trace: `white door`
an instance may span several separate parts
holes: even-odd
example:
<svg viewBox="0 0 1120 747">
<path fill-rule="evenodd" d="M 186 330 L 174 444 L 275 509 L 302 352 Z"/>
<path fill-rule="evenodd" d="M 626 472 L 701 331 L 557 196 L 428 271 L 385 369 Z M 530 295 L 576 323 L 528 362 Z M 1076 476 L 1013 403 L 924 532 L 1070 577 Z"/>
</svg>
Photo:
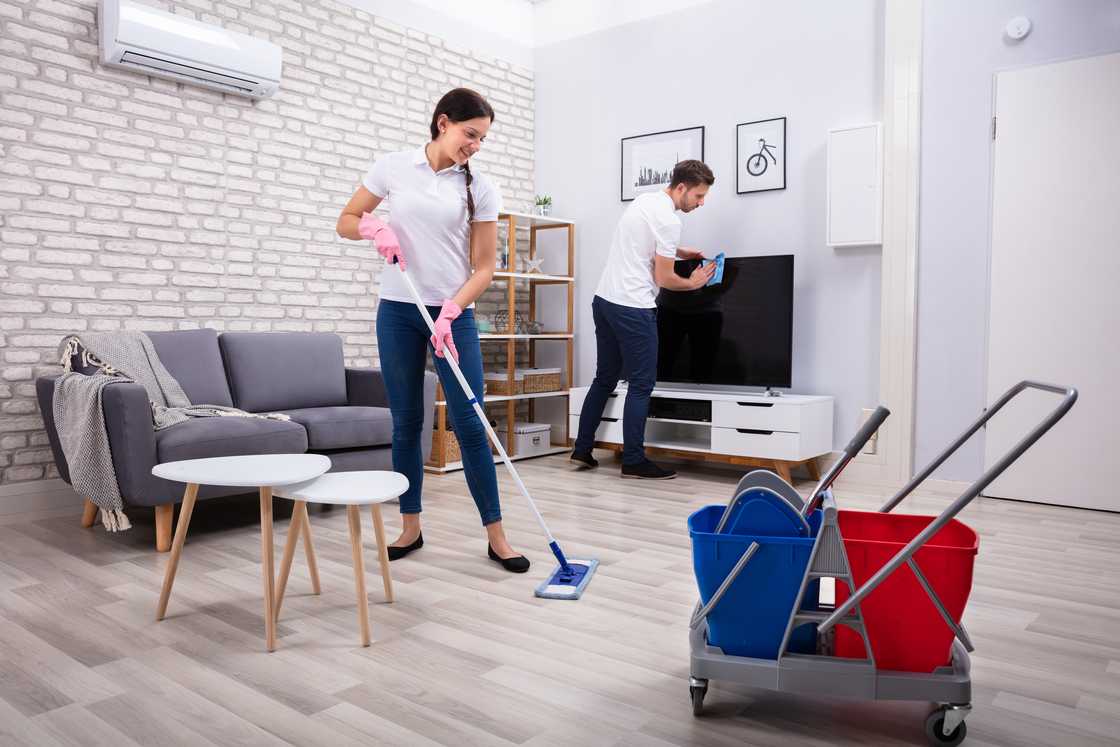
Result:
<svg viewBox="0 0 1120 747">
<path fill-rule="evenodd" d="M 1120 244 L 1120 53 L 999 73 L 996 77 L 996 137 L 994 145 L 991 286 L 988 374 L 988 404 L 1022 378 L 1076 387 L 1081 395 L 1071 412 L 984 492 L 988 495 L 1054 504 L 1120 511 Z M 1019 441 L 1059 400 L 1055 395 L 1027 391 L 990 420 L 985 439 L 986 468 Z"/>
</svg>

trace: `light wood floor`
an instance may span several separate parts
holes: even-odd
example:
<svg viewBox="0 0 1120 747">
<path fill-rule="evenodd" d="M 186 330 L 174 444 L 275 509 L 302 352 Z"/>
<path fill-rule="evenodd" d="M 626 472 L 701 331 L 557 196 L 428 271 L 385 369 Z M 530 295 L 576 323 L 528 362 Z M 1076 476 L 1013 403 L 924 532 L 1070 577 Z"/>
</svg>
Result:
<svg viewBox="0 0 1120 747">
<path fill-rule="evenodd" d="M 619 479 L 609 456 L 596 473 L 572 473 L 561 456 L 518 463 L 569 556 L 596 555 L 603 564 L 580 602 L 536 600 L 531 589 L 554 567 L 532 519 L 508 477 L 501 477 L 507 531 L 535 563 L 528 576 L 510 576 L 485 558 L 485 541 L 461 474 L 426 478 L 425 549 L 393 565 L 397 603 L 383 605 L 368 513 L 364 517 L 374 644 L 359 647 L 345 511 L 311 514 L 324 594 L 312 597 L 302 553 L 298 553 L 278 630 L 279 649 L 264 653 L 257 500 L 198 504 L 166 620 L 157 624 L 154 615 L 166 556 L 153 552 L 152 526 L 137 514 L 134 530 L 114 536 L 78 527 L 79 510 L 0 517 L 0 744 L 206 745 L 255 744 L 532 745 L 654 745 L 925 744 L 921 726 L 929 705 L 797 698 L 712 682 L 703 719 L 693 719 L 687 696 L 688 652 L 686 625 L 695 597 L 685 517 L 698 506 L 727 500 L 738 473 L 686 467 L 677 480 L 651 483 Z M 968 721 L 970 745 L 1116 745 L 1120 731 L 1120 515 L 980 499 L 962 517 L 981 533 L 981 547 L 966 624 L 974 640 L 974 711 Z M 836 492 L 846 508 L 877 508 L 875 492 L 847 487 Z M 927 494 L 903 508 L 930 513 L 945 505 L 949 497 Z M 289 502 L 276 500 L 278 548 L 288 525 Z M 394 510 L 388 510 L 390 538 L 399 525 Z"/>
</svg>

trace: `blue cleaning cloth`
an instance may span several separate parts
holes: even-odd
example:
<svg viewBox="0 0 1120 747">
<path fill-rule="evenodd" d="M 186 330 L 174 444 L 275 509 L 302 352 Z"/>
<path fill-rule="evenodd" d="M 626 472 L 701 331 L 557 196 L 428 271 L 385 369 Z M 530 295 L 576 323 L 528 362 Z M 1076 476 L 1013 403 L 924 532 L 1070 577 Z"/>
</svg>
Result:
<svg viewBox="0 0 1120 747">
<path fill-rule="evenodd" d="M 725 252 L 721 252 L 713 259 L 704 259 L 701 264 L 706 265 L 714 262 L 717 268 L 707 283 L 705 287 L 716 285 L 722 282 L 724 269 L 725 257 Z"/>
</svg>

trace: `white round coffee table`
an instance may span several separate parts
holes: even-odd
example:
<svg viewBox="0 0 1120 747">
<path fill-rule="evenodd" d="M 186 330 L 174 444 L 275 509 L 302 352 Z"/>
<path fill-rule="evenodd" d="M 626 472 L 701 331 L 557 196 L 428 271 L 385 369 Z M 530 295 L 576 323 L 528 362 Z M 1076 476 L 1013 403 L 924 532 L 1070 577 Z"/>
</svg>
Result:
<svg viewBox="0 0 1120 747">
<path fill-rule="evenodd" d="M 260 496 L 262 559 L 262 574 L 264 593 L 266 644 L 268 651 L 274 651 L 276 639 L 274 605 L 275 596 L 272 509 L 273 490 L 278 486 L 305 482 L 326 472 L 332 466 L 329 457 L 317 454 L 273 454 L 206 458 L 163 463 L 152 468 L 152 475 L 172 481 L 186 483 L 186 487 L 157 610 L 157 621 L 164 618 L 198 491 L 199 485 L 257 488 Z M 308 526 L 306 545 L 310 564 L 314 567 L 313 554 Z M 313 576 L 314 585 L 318 586 L 317 576 Z"/>
<path fill-rule="evenodd" d="M 370 504 L 386 601 L 393 602 L 393 595 L 383 520 L 380 508 L 381 503 L 398 497 L 408 490 L 409 482 L 403 474 L 387 471 L 329 472 L 302 484 L 292 484 L 276 487 L 275 495 L 294 500 L 293 525 L 296 529 L 289 534 L 285 545 L 274 613 L 278 616 L 301 527 L 309 530 L 306 503 L 346 505 L 358 605 L 358 614 L 362 646 L 370 646 L 370 631 L 361 538 L 360 507 Z M 296 523 L 297 514 L 302 518 Z"/>
</svg>

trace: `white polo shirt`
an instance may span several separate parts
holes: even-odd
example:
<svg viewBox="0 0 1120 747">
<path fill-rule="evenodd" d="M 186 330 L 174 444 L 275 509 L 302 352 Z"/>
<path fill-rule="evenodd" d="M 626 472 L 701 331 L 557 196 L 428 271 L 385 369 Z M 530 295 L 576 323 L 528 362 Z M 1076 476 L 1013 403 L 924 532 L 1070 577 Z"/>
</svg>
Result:
<svg viewBox="0 0 1120 747">
<path fill-rule="evenodd" d="M 624 213 L 615 230 L 605 269 L 595 294 L 612 303 L 636 308 L 654 308 L 658 289 L 654 276 L 654 254 L 674 259 L 680 243 L 682 225 L 671 197 L 662 190 L 638 195 Z"/>
<path fill-rule="evenodd" d="M 362 180 L 363 186 L 373 194 L 386 200 L 389 210 L 388 224 L 397 235 L 410 277 L 426 305 L 440 306 L 446 298 L 451 299 L 470 277 L 468 216 L 465 177 L 462 166 L 454 165 L 435 173 L 428 162 L 425 150 L 421 148 L 387 154 L 375 160 Z M 501 196 L 488 177 L 473 170 L 471 190 L 475 206 L 474 222 L 494 222 L 501 210 Z M 396 268 L 387 268 L 381 273 L 380 294 L 381 299 L 413 303 L 408 289 Z"/>
</svg>

